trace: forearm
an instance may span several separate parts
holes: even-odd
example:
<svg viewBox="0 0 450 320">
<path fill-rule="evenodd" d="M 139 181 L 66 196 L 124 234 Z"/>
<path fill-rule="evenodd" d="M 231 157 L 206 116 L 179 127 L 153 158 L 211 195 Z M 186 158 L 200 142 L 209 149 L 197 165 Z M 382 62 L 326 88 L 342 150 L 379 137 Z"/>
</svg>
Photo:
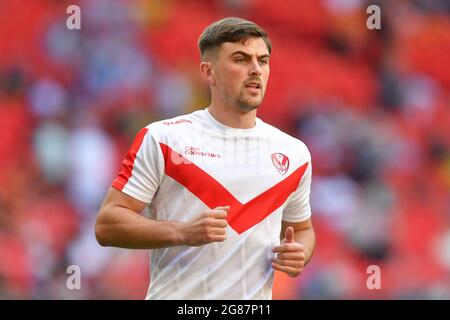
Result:
<svg viewBox="0 0 450 320">
<path fill-rule="evenodd" d="M 304 246 L 305 254 L 305 265 L 308 263 L 314 251 L 315 245 L 315 235 L 314 231 L 312 227 L 304 229 L 296 231 L 295 232 L 294 237 L 295 241 L 303 245 Z"/>
<path fill-rule="evenodd" d="M 97 219 L 96 226 L 96 236 L 99 243 L 103 246 L 110 246 L 134 249 L 150 249 L 180 245 L 180 240 L 178 231 L 180 222 L 170 221 L 158 221 L 147 218 L 127 208 L 116 206 L 109 206 L 102 209 Z"/>
</svg>

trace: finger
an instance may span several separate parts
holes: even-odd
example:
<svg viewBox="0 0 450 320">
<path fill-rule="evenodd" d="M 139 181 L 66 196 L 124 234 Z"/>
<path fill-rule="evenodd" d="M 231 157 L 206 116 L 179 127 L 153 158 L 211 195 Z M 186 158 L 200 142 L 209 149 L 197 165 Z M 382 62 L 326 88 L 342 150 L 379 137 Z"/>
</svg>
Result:
<svg viewBox="0 0 450 320">
<path fill-rule="evenodd" d="M 226 229 L 224 228 L 211 228 L 208 233 L 214 235 L 225 235 L 226 233 Z"/>
<path fill-rule="evenodd" d="M 209 242 L 222 242 L 226 240 L 227 239 L 227 235 L 225 234 L 223 235 L 215 235 L 211 236 L 211 241 Z"/>
<path fill-rule="evenodd" d="M 302 244 L 296 242 L 294 243 L 287 243 L 277 246 L 272 249 L 272 252 L 276 253 L 281 252 L 291 252 L 304 251 L 304 248 Z"/>
<path fill-rule="evenodd" d="M 218 206 L 213 209 L 214 210 L 223 210 L 228 211 L 230 210 L 230 206 Z"/>
<path fill-rule="evenodd" d="M 211 220 L 211 225 L 212 227 L 223 228 L 225 229 L 228 225 L 226 219 L 220 219 L 216 218 Z"/>
<path fill-rule="evenodd" d="M 285 234 L 285 239 L 286 239 L 285 243 L 295 243 L 294 236 L 295 235 L 293 227 L 290 226 L 286 229 Z"/>
<path fill-rule="evenodd" d="M 282 266 L 276 263 L 273 263 L 272 261 L 272 268 L 275 270 L 283 272 L 288 274 L 288 275 L 293 277 L 298 275 L 301 273 L 302 269 L 285 266 Z"/>
<path fill-rule="evenodd" d="M 303 260 L 305 259 L 305 255 L 304 252 L 280 252 L 282 253 L 278 253 L 276 258 L 280 260 Z"/>
<path fill-rule="evenodd" d="M 216 207 L 213 209 L 208 211 L 212 213 L 214 217 L 221 218 L 223 218 L 222 219 L 227 217 L 228 213 L 230 210 L 230 206 L 218 206 L 220 207 Z"/>
<path fill-rule="evenodd" d="M 214 207 L 213 211 L 218 211 L 222 212 L 225 211 L 227 215 L 230 209 L 230 206 L 219 206 L 215 208 Z"/>
<path fill-rule="evenodd" d="M 214 209 L 212 210 L 208 210 L 207 212 L 208 216 L 220 219 L 225 219 L 227 217 L 228 211 L 224 209 Z"/>
<path fill-rule="evenodd" d="M 304 266 L 304 262 L 303 261 L 295 260 L 286 260 L 276 259 L 272 259 L 272 262 L 275 263 L 280 266 L 283 266 L 295 268 L 300 268 Z"/>
</svg>

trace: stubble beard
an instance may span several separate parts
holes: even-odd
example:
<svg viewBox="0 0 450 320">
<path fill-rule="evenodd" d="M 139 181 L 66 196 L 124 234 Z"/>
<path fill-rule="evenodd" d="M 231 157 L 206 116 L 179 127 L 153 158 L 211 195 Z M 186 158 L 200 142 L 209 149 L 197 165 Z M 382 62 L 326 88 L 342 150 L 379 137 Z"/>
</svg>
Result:
<svg viewBox="0 0 450 320">
<path fill-rule="evenodd" d="M 245 93 L 242 91 L 240 92 L 238 97 L 233 99 L 234 105 L 239 109 L 244 112 L 248 112 L 256 109 L 261 105 L 263 98 L 263 94 L 262 89 L 260 94 L 257 98 L 255 97 L 252 99 L 248 97 L 246 97 Z"/>
</svg>

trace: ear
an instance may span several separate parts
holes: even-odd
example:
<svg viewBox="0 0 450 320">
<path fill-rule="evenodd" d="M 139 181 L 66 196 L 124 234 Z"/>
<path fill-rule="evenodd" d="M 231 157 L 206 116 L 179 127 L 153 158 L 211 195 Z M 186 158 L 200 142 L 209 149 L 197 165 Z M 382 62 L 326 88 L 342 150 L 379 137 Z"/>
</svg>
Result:
<svg viewBox="0 0 450 320">
<path fill-rule="evenodd" d="M 203 79 L 211 86 L 215 85 L 216 81 L 215 82 L 215 77 L 213 68 L 213 64 L 210 62 L 203 61 L 200 65 L 200 72 Z"/>
</svg>

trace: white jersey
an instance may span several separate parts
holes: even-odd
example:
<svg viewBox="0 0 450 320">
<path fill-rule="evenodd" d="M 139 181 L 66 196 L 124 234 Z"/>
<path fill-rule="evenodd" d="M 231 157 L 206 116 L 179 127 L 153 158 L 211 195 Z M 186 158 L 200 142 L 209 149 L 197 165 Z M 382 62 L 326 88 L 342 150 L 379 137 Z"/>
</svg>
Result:
<svg viewBox="0 0 450 320">
<path fill-rule="evenodd" d="M 126 194 L 149 204 L 150 218 L 158 220 L 187 221 L 204 211 L 219 206 L 231 206 L 228 216 L 227 239 L 222 242 L 216 242 L 197 247 L 179 246 L 150 250 L 150 284 L 146 299 L 271 299 L 274 271 L 271 266 L 272 248 L 280 244 L 281 221 L 298 222 L 308 219 L 311 214 L 309 199 L 311 180 L 311 156 L 305 144 L 257 118 L 255 126 L 250 129 L 237 129 L 224 126 L 213 118 L 208 110 L 204 109 L 182 116 L 150 124 L 138 133 L 123 164 L 123 169 L 112 185 Z"/>
</svg>

